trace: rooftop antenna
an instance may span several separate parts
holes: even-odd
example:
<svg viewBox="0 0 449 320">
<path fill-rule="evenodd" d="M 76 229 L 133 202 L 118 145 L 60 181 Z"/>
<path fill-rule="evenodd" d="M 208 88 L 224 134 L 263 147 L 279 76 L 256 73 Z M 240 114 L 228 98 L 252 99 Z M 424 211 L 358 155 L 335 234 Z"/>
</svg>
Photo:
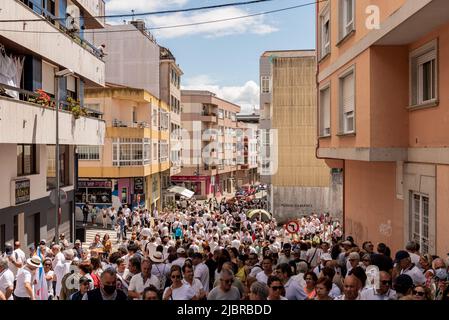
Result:
<svg viewBox="0 0 449 320">
<path fill-rule="evenodd" d="M 132 21 L 134 21 L 134 16 L 135 10 L 133 10 L 135 9 L 131 10 L 132 14 Z"/>
</svg>

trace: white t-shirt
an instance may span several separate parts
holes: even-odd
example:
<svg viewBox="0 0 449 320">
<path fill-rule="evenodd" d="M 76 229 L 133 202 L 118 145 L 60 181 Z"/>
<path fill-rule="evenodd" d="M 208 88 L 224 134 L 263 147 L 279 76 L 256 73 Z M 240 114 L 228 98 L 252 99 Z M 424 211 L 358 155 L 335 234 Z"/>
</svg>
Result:
<svg viewBox="0 0 449 320">
<path fill-rule="evenodd" d="M 268 278 L 269 277 L 265 274 L 266 273 L 262 271 L 262 272 L 257 273 L 256 278 L 258 282 L 261 282 L 267 284 Z"/>
<path fill-rule="evenodd" d="M 67 261 L 69 262 L 61 263 L 63 262 L 58 262 L 58 263 L 54 269 L 54 273 L 56 276 L 56 289 L 55 287 L 56 296 L 59 297 L 61 289 L 62 289 L 62 279 L 65 275 L 66 274 L 70 272 L 71 261 Z"/>
<path fill-rule="evenodd" d="M 24 252 L 20 249 L 17 249 L 13 251 L 12 258 L 18 263 L 22 263 L 22 268 L 25 264 L 26 260 L 26 256 Z M 18 269 L 13 263 L 9 261 L 8 263 L 8 267 L 12 272 L 14 276 L 15 277 L 16 277 Z"/>
<path fill-rule="evenodd" d="M 52 262 L 53 270 L 55 270 L 56 266 L 59 262 L 63 263 L 65 262 L 65 258 L 63 253 L 59 252 L 55 255 L 55 256 Z"/>
<path fill-rule="evenodd" d="M 203 263 L 199 263 L 198 265 L 194 266 L 194 277 L 198 279 L 199 279 L 203 286 L 203 290 L 206 292 L 209 292 L 209 270 L 207 266 Z"/>
<path fill-rule="evenodd" d="M 199 295 L 201 290 L 203 290 L 203 286 L 199 279 L 194 278 L 192 284 L 189 284 L 184 278 L 182 281 L 185 285 L 189 286 L 194 290 L 195 294 L 195 295 Z"/>
<path fill-rule="evenodd" d="M 158 278 L 152 274 L 151 277 L 147 279 L 145 283 L 143 282 L 143 278 L 141 273 L 138 273 L 132 277 L 128 288 L 129 291 L 135 291 L 139 293 L 143 293 L 144 289 L 149 286 L 152 285 L 156 287 L 159 291 L 161 289 Z M 141 300 L 141 298 L 139 299 L 133 299 L 136 300 Z"/>
<path fill-rule="evenodd" d="M 13 287 L 14 282 L 15 278 L 14 275 L 12 271 L 8 269 L 7 269 L 0 273 L 0 291 L 4 294 L 6 294 L 6 289 L 11 287 L 12 289 Z M 13 300 L 13 296 L 12 293 L 8 300 Z"/>
<path fill-rule="evenodd" d="M 183 284 L 182 286 L 178 288 L 172 289 L 172 294 L 170 298 L 168 299 L 173 300 L 190 300 L 195 296 L 195 292 L 193 288 L 189 285 Z M 163 295 L 164 297 L 166 293 L 169 288 L 167 287 L 164 291 Z"/>
<path fill-rule="evenodd" d="M 184 265 L 186 258 L 182 257 L 180 257 L 178 258 L 171 263 L 171 265 L 177 265 L 182 268 L 183 264 Z"/>
<path fill-rule="evenodd" d="M 15 296 L 20 297 L 27 297 L 31 298 L 28 293 L 25 287 L 25 283 L 29 283 L 34 292 L 34 289 L 33 284 L 34 276 L 28 268 L 29 267 L 20 268 L 17 274 L 17 278 L 16 287 L 14 292 Z"/>
</svg>

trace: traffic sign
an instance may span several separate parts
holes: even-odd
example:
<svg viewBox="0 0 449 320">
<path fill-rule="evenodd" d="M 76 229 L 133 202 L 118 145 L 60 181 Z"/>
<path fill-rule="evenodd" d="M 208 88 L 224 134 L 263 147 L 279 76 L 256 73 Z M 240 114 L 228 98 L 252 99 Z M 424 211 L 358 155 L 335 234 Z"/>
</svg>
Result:
<svg viewBox="0 0 449 320">
<path fill-rule="evenodd" d="M 67 193 L 62 189 L 60 189 L 59 195 L 60 201 L 60 205 L 64 204 L 67 202 L 68 198 Z M 50 193 L 50 200 L 53 205 L 56 205 L 56 201 L 57 195 L 56 189 L 53 189 Z"/>
<path fill-rule="evenodd" d="M 298 222 L 296 221 L 291 221 L 286 224 L 286 229 L 290 234 L 294 234 L 298 232 L 300 227 Z"/>
</svg>

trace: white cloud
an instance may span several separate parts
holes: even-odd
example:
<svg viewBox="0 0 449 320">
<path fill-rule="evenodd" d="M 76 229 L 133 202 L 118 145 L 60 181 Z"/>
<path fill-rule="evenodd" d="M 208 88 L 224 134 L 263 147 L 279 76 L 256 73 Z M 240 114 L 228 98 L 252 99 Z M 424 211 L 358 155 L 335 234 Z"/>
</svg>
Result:
<svg viewBox="0 0 449 320">
<path fill-rule="evenodd" d="M 106 2 L 106 9 L 109 14 L 114 13 L 131 13 L 131 10 L 135 10 L 135 13 L 140 13 L 153 11 L 162 9 L 163 8 L 174 8 L 182 6 L 186 4 L 190 0 L 127 0 L 110 0 Z"/>
<path fill-rule="evenodd" d="M 195 77 L 184 79 L 185 86 L 184 84 L 181 89 L 190 90 L 206 90 L 215 93 L 218 97 L 236 104 L 242 107 L 242 113 L 251 113 L 255 107 L 259 108 L 259 87 L 257 83 L 251 80 L 240 86 L 218 86 L 215 81 L 206 75 L 200 75 Z"/>
<path fill-rule="evenodd" d="M 278 31 L 277 28 L 267 23 L 263 16 L 255 16 L 246 18 L 191 26 L 155 30 L 151 31 L 158 37 L 163 38 L 173 38 L 185 36 L 201 34 L 207 37 L 217 37 L 238 34 L 250 33 L 259 35 L 272 33 Z M 233 18 L 248 15 L 249 12 L 240 8 L 230 7 L 206 11 L 200 11 L 192 13 L 180 13 L 158 16 L 150 16 L 146 19 L 150 26 L 154 26 L 159 27 L 181 25 Z"/>
</svg>

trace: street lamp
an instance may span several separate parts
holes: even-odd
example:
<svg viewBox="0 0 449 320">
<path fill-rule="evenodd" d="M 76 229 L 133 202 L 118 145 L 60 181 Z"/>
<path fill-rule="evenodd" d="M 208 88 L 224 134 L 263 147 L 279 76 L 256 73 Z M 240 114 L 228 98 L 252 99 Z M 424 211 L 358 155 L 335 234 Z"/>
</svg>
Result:
<svg viewBox="0 0 449 320">
<path fill-rule="evenodd" d="M 59 239 L 59 222 L 60 200 L 60 179 L 59 156 L 59 110 L 60 104 L 59 83 L 60 79 L 62 79 L 72 75 L 74 75 L 74 71 L 70 69 L 65 69 L 55 73 L 56 83 L 56 108 L 55 106 L 56 112 L 56 134 L 55 157 L 56 182 L 56 195 L 55 199 L 56 207 L 55 230 L 55 242 L 57 243 Z"/>
</svg>

